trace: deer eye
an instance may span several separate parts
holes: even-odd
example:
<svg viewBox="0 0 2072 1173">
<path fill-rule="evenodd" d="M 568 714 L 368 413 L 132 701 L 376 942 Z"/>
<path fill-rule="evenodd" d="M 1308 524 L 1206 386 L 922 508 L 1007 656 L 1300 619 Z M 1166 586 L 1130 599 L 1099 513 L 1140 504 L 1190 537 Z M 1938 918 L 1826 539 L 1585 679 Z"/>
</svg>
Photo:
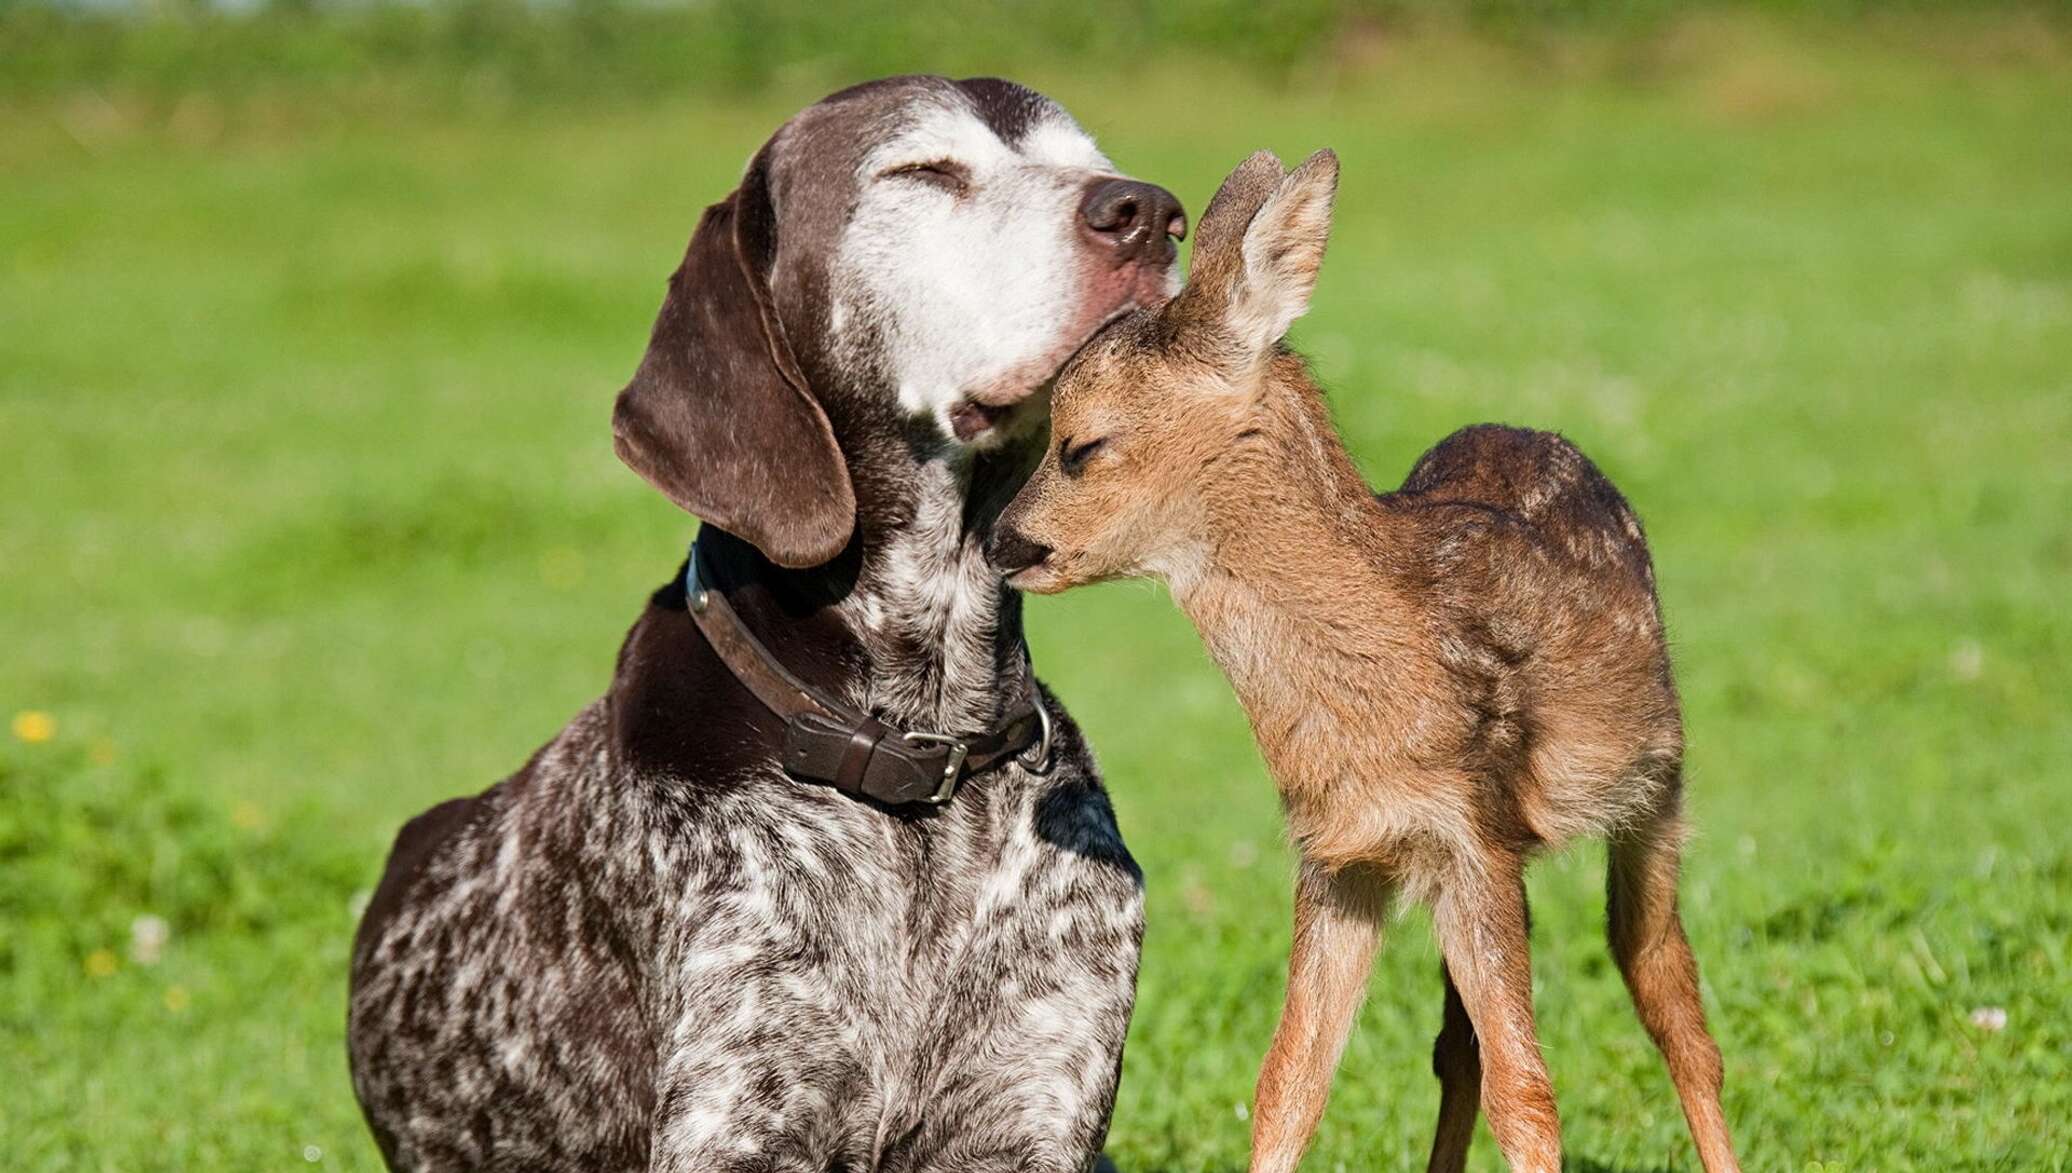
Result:
<svg viewBox="0 0 2072 1173">
<path fill-rule="evenodd" d="M 1091 457 L 1106 446 L 1108 439 L 1104 437 L 1082 440 L 1067 436 L 1059 445 L 1059 460 L 1062 471 L 1069 475 L 1078 475 Z"/>
<path fill-rule="evenodd" d="M 968 168 L 952 160 L 938 159 L 895 166 L 879 173 L 879 178 L 912 180 L 940 188 L 954 195 L 964 195 L 970 188 L 971 176 Z"/>
</svg>

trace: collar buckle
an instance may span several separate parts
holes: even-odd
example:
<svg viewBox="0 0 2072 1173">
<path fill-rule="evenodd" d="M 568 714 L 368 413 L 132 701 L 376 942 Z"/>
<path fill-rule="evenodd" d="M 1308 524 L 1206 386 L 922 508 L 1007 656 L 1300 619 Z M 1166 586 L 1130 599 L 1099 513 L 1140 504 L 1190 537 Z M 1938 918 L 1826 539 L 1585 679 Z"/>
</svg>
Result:
<svg viewBox="0 0 2072 1173">
<path fill-rule="evenodd" d="M 793 675 L 739 622 L 726 595 L 705 581 L 695 542 L 685 572 L 686 608 L 707 645 L 735 680 L 786 727 L 779 761 L 793 778 L 830 785 L 845 793 L 892 806 L 912 803 L 938 808 L 951 801 L 968 772 L 982 773 L 1011 758 L 1033 774 L 1048 771 L 1052 755 L 1052 720 L 1032 676 L 1024 685 L 1035 701 L 1033 713 L 1022 713 L 994 731 L 966 737 L 940 732 L 901 730 L 832 697 Z"/>
<path fill-rule="evenodd" d="M 909 745 L 921 748 L 933 746 L 945 748 L 944 766 L 935 790 L 921 800 L 930 805 L 942 805 L 952 798 L 961 779 L 965 762 L 970 752 L 966 742 L 951 735 L 919 731 L 905 731 L 900 736 Z"/>
</svg>

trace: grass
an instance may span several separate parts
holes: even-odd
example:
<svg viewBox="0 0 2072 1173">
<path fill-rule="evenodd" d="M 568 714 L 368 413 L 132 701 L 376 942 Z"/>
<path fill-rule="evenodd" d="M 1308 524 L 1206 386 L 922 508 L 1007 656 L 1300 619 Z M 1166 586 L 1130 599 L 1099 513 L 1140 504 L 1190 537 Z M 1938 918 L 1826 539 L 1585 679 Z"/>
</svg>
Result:
<svg viewBox="0 0 2072 1173">
<path fill-rule="evenodd" d="M 1751 1169 L 2062 1169 L 2072 1113 L 2072 610 L 2072 79 L 2047 25 L 2000 24 L 1920 39 L 1693 18 L 1629 43 L 1579 37 L 1530 50 L 1448 38 L 1348 46 L 1346 63 L 1277 89 L 1206 65 L 1117 79 L 1026 69 L 1078 112 L 1125 168 L 1169 184 L 1197 211 L 1221 173 L 1254 147 L 1336 146 L 1346 162 L 1337 233 L 1313 316 L 1299 326 L 1354 449 L 1380 484 L 1455 425 L 1488 418 L 1562 429 L 1605 466 L 1649 521 L 1688 708 L 1695 822 L 1683 900 L 1729 1076 L 1727 1107 Z M 604 423 L 696 213 L 806 90 L 787 82 L 758 96 L 500 108 L 50 91 L 0 104 L 0 588 L 0 717 L 0 976 L 0 1155 L 9 1169 L 375 1168 L 342 1063 L 343 972 L 354 915 L 402 818 L 503 775 L 604 685 L 621 634 L 692 528 L 612 459 Z M 1151 588 L 1109 587 L 1032 605 L 1039 664 L 1093 736 L 1150 890 L 1150 937 L 1111 1150 L 1126 1172 L 1242 1167 L 1250 1080 L 1279 1005 L 1291 868 L 1271 794 L 1239 713 L 1185 625 Z M 1601 852 L 1586 847 L 1535 870 L 1538 1008 L 1577 1170 L 1695 1168 L 1671 1091 L 1601 948 Z M 1407 1168 L 1421 1159 L 1437 1100 L 1426 1057 L 1440 1014 L 1435 954 L 1419 912 L 1392 932 L 1309 1168 Z M 131 942 L 141 915 L 170 927 L 157 960 Z M 1475 1167 L 1501 1167 L 1484 1134 Z"/>
</svg>

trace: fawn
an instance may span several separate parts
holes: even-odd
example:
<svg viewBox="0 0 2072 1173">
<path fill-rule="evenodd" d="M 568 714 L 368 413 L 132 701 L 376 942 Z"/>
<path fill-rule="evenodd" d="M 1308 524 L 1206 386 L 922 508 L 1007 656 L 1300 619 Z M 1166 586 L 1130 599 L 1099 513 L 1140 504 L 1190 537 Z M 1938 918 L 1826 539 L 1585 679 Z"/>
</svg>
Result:
<svg viewBox="0 0 2072 1173">
<path fill-rule="evenodd" d="M 1013 586 L 1043 594 L 1118 576 L 1163 578 L 1239 694 L 1280 794 L 1300 860 L 1286 1004 L 1257 1083 L 1251 1169 L 1291 1171 L 1311 1139 L 1366 983 L 1382 920 L 1397 897 L 1429 902 L 1444 961 L 1445 1011 L 1432 1062 L 1443 1089 L 1430 1169 L 1462 1169 L 1479 1106 L 1512 1168 L 1548 1172 L 1560 1168 L 1559 1121 L 1533 1022 L 1524 865 L 1529 854 L 1590 833 L 1609 837 L 1609 941 L 1642 1022 L 1664 1056 L 1706 1170 L 1737 1169 L 1720 1103 L 1722 1060 L 1705 1024 L 1695 963 L 1677 914 L 1682 732 L 1649 555 L 1636 514 L 1581 451 L 1554 434 L 1484 424 L 1459 431 L 1422 456 L 1399 491 L 1375 496 L 1357 472 L 1302 361 L 1281 340 L 1309 303 L 1328 234 L 1339 164 L 1327 150 L 1288 174 L 1270 153 L 1254 154 L 1227 179 L 1202 217 L 1189 284 L 1162 309 L 1138 311 L 1096 338 L 1057 381 L 1052 408 L 1053 445 L 996 525 L 992 555 Z"/>
</svg>

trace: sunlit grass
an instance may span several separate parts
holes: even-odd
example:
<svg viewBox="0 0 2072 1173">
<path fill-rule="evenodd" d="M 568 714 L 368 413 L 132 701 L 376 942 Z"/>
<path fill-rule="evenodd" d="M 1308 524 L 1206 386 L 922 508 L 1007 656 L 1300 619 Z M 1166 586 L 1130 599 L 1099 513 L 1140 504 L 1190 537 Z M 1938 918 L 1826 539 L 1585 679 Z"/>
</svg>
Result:
<svg viewBox="0 0 2072 1173">
<path fill-rule="evenodd" d="M 1751 1169 L 2049 1168 L 2062 1161 L 2072 1082 L 2072 854 L 2072 614 L 2072 74 L 2036 54 L 1701 22 L 1637 46 L 1580 39 L 1547 47 L 1379 41 L 1280 91 L 1207 67 L 1126 78 L 1036 75 L 1080 114 L 1124 167 L 1172 186 L 1197 212 L 1220 175 L 1253 148 L 1337 148 L 1346 166 L 1337 231 L 1313 316 L 1299 327 L 1358 457 L 1381 484 L 1458 424 L 1489 418 L 1564 430 L 1611 472 L 1649 524 L 1689 711 L 1694 842 L 1684 900 L 1729 1078 L 1728 1109 Z M 694 218 L 803 92 L 758 101 L 344 116 L 140 106 L 30 102 L 0 111 L 1 629 L 0 1066 L 21 1073 L 0 1105 L 7 1168 L 374 1167 L 342 1059 L 344 965 L 355 909 L 403 817 L 505 774 L 605 684 L 622 631 L 678 558 L 691 526 L 611 458 L 605 422 Z M 1291 872 L 1271 794 L 1239 714 L 1186 627 L 1154 589 L 1118 586 L 1032 604 L 1039 664 L 1093 737 L 1151 890 L 1151 937 L 1111 1149 L 1125 1171 L 1242 1167 L 1250 1079 L 1278 1008 Z M 1540 1018 L 1578 1169 L 1694 1168 L 1673 1096 L 1601 947 L 1601 853 L 1587 848 L 1542 865 L 1533 878 Z M 1418 913 L 1393 932 L 1310 1168 L 1407 1168 L 1420 1161 L 1437 1103 L 1427 1055 L 1440 1016 L 1435 956 Z"/>
</svg>

